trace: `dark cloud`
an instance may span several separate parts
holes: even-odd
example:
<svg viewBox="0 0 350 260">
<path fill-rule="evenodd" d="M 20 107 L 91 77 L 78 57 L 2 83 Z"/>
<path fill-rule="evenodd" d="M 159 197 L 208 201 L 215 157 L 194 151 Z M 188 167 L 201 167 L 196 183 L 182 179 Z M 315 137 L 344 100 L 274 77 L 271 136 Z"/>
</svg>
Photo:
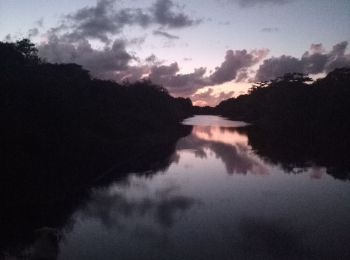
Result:
<svg viewBox="0 0 350 260">
<path fill-rule="evenodd" d="M 29 29 L 27 34 L 28 38 L 31 38 L 37 36 L 39 33 L 39 29 L 37 28 L 31 28 L 33 29 Z"/>
<path fill-rule="evenodd" d="M 264 61 L 262 65 L 261 64 L 257 72 L 255 77 L 257 81 L 260 81 L 272 79 L 278 76 L 281 76 L 288 72 L 302 72 L 302 68 L 301 61 L 298 59 L 291 56 L 287 56 L 283 55 L 277 58 L 273 57 L 265 60 Z"/>
<path fill-rule="evenodd" d="M 140 47 L 146 40 L 146 36 L 142 36 L 144 37 L 137 37 L 127 40 L 127 45 L 134 45 Z"/>
<path fill-rule="evenodd" d="M 157 0 L 152 9 L 154 17 L 155 22 L 161 25 L 171 28 L 177 28 L 186 27 L 190 26 L 195 25 L 201 22 L 200 20 L 194 20 L 187 15 L 183 13 L 181 9 L 177 6 L 170 0 Z M 179 12 L 175 12 L 173 11 L 174 7 L 178 7 L 176 8 L 181 10 Z"/>
<path fill-rule="evenodd" d="M 249 75 L 247 69 L 240 69 L 238 73 L 235 81 L 238 82 L 243 82 L 249 79 Z"/>
<path fill-rule="evenodd" d="M 147 27 L 153 25 L 159 25 L 168 28 L 182 28 L 192 26 L 200 23 L 200 20 L 194 20 L 184 13 L 183 9 L 174 4 L 171 0 L 158 0 L 149 8 L 121 8 L 117 9 L 115 6 L 116 0 L 99 0 L 95 6 L 82 8 L 71 14 L 65 16 L 65 17 L 59 26 L 53 29 L 71 42 L 80 40 L 81 38 L 96 39 L 106 43 L 110 42 L 114 35 L 121 33 L 125 26 L 138 25 L 136 26 Z"/>
<path fill-rule="evenodd" d="M 178 39 L 181 37 L 174 35 L 170 34 L 166 32 L 158 30 L 154 30 L 153 33 L 153 35 L 160 36 L 164 37 L 171 40 L 174 39 Z"/>
<path fill-rule="evenodd" d="M 256 74 L 255 80 L 258 81 L 269 80 L 277 77 L 282 76 L 286 73 L 291 72 L 296 72 L 312 74 L 327 73 L 337 68 L 343 67 L 350 66 L 350 54 L 346 52 L 347 47 L 348 43 L 344 41 L 334 45 L 331 51 L 327 52 L 323 48 L 322 44 L 312 44 L 309 51 L 305 52 L 300 59 L 290 56 L 283 55 L 279 57 L 273 57 L 265 60 L 260 66 Z"/>
<path fill-rule="evenodd" d="M 148 76 L 154 83 L 162 85 L 168 89 L 170 93 L 176 96 L 190 96 L 201 88 L 230 81 L 239 76 L 237 80 L 241 81 L 246 78 L 245 69 L 259 62 L 266 54 L 268 50 L 254 50 L 249 53 L 245 50 L 231 50 L 226 53 L 225 61 L 210 76 L 206 76 L 206 68 L 200 67 L 189 73 L 181 73 L 177 62 L 165 66 L 162 61 L 151 55 L 143 61 L 133 53 L 127 51 L 127 46 L 134 45 L 140 46 L 145 40 L 145 36 L 128 40 L 116 40 L 115 36 L 123 31 L 124 27 L 134 25 L 145 27 L 153 25 L 160 27 L 152 34 L 170 39 L 178 39 L 178 36 L 168 33 L 165 29 L 186 27 L 201 23 L 184 13 L 183 8 L 177 5 L 170 0 L 158 0 L 148 8 L 116 8 L 116 0 L 98 0 L 95 6 L 85 7 L 65 16 L 58 26 L 50 29 L 47 33 L 47 41 L 38 45 L 39 55 L 52 63 L 76 63 L 81 65 L 92 72 L 92 76 L 119 81 L 127 80 L 134 81 L 144 78 Z M 94 49 L 89 42 L 96 39 L 105 43 L 103 49 Z"/>
<path fill-rule="evenodd" d="M 4 41 L 7 42 L 12 42 L 13 40 L 12 35 L 10 34 L 8 34 L 4 37 Z"/>
<path fill-rule="evenodd" d="M 155 54 L 151 54 L 150 56 L 146 57 L 145 61 L 150 64 L 153 65 L 158 65 L 162 64 L 162 60 L 161 62 Z"/>
<path fill-rule="evenodd" d="M 179 63 L 175 62 L 165 66 L 162 62 L 157 60 L 156 56 L 152 55 L 146 58 L 145 61 L 149 64 L 131 67 L 113 74 L 111 79 L 119 80 L 128 78 L 130 81 L 139 79 L 137 77 L 148 74 L 148 78 L 156 84 L 162 85 L 168 89 L 170 93 L 176 96 L 189 96 L 194 94 L 199 89 L 204 87 L 228 82 L 236 79 L 236 81 L 245 81 L 248 77 L 247 69 L 260 61 L 267 55 L 268 51 L 267 49 L 260 49 L 256 50 L 253 50 L 248 53 L 246 50 L 229 50 L 226 54 L 225 61 L 210 75 L 206 77 L 206 68 L 202 67 L 194 69 L 194 71 L 190 73 L 180 73 Z M 207 93 L 212 101 L 211 104 L 215 103 L 219 97 L 217 95 L 213 96 L 212 93 Z M 222 92 L 221 97 L 227 97 Z M 199 100 L 199 95 L 194 98 Z"/>
<path fill-rule="evenodd" d="M 110 40 L 107 34 L 116 34 L 120 32 L 124 24 L 120 24 L 119 20 L 121 20 L 123 15 L 122 11 L 115 13 L 114 10 L 114 0 L 99 0 L 95 7 L 85 7 L 79 10 L 72 14 L 67 15 L 64 23 L 68 25 L 72 32 L 66 33 L 66 37 L 72 40 L 70 41 L 82 38 L 89 38 L 98 39 L 104 42 L 108 42 Z M 130 22 L 129 19 L 128 21 L 124 21 L 124 23 Z"/>
<path fill-rule="evenodd" d="M 279 28 L 277 27 L 265 27 L 261 29 L 262 32 L 271 33 L 280 31 L 279 30 Z"/>
<path fill-rule="evenodd" d="M 58 38 L 53 36 L 49 39 L 48 43 L 39 45 L 38 48 L 40 56 L 44 58 L 49 62 L 58 63 L 76 63 L 83 66 L 91 72 L 94 76 L 104 78 L 112 73 L 127 69 L 129 62 L 134 58 L 125 50 L 125 42 L 120 40 L 115 40 L 111 46 L 112 47 L 106 47 L 102 50 L 93 49 L 89 42 L 86 40 L 81 40 L 78 44 L 74 44 L 62 41 Z"/>
<path fill-rule="evenodd" d="M 162 85 L 166 87 L 172 94 L 176 95 L 180 95 L 187 96 L 192 94 L 196 92 L 200 88 L 204 86 L 209 84 L 208 79 L 204 77 L 206 70 L 205 68 L 199 68 L 195 69 L 192 73 L 184 74 L 180 74 L 178 65 L 176 62 L 169 65 L 153 66 L 150 73 L 149 78 L 154 82 Z"/>
<path fill-rule="evenodd" d="M 225 60 L 219 67 L 218 66 L 210 77 L 213 84 L 219 84 L 230 81 L 236 78 L 238 72 L 242 69 L 250 67 L 261 61 L 267 55 L 268 51 L 267 49 L 257 49 L 259 50 L 254 50 L 248 53 L 246 50 L 228 50 L 226 53 Z"/>
</svg>

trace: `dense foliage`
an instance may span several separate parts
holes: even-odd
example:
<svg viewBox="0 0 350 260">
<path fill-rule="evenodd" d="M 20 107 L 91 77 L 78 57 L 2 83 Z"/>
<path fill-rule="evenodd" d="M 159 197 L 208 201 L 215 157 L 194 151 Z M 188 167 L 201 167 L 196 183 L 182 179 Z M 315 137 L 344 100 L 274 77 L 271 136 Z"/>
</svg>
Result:
<svg viewBox="0 0 350 260">
<path fill-rule="evenodd" d="M 339 130 L 349 126 L 350 120 L 349 114 L 350 110 L 350 68 L 341 68 L 330 72 L 327 76 L 312 83 L 310 78 L 305 75 L 298 73 L 290 73 L 269 82 L 263 82 L 256 84 L 250 89 L 249 94 L 226 100 L 222 102 L 215 108 L 215 112 L 228 117 L 254 122 L 261 125 L 266 123 L 271 127 L 292 128 L 313 129 L 331 126 Z"/>
<path fill-rule="evenodd" d="M 279 163 L 286 169 L 293 170 L 298 167 L 304 167 L 313 164 L 326 167 L 328 173 L 337 178 L 349 179 L 350 167 L 349 149 L 350 145 L 350 68 L 339 68 L 331 72 L 324 78 L 312 82 L 310 78 L 300 73 L 290 73 L 269 82 L 262 82 L 254 85 L 248 94 L 223 101 L 217 107 L 213 108 L 213 112 L 230 118 L 247 121 L 254 124 L 248 128 L 249 141 L 255 151 L 261 156 L 275 163 Z"/>
<path fill-rule="evenodd" d="M 121 178 L 128 172 L 147 172 L 161 169 L 168 166 L 177 140 L 182 136 L 189 134 L 190 129 L 178 123 L 190 114 L 192 106 L 190 99 L 176 98 L 169 95 L 165 89 L 148 81 L 142 81 L 131 84 L 120 84 L 110 81 L 94 79 L 81 66 L 74 64 L 51 64 L 39 59 L 34 45 L 26 39 L 15 43 L 0 43 L 0 116 L 1 120 L 0 135 L 0 203 L 2 207 L 0 217 L 0 259 L 2 249 L 11 247 L 15 251 L 20 242 L 30 239 L 36 229 L 45 226 L 56 227 L 64 223 L 71 212 L 86 196 L 87 189 L 104 181 L 109 178 Z"/>
<path fill-rule="evenodd" d="M 192 105 L 190 99 L 172 98 L 164 88 L 145 81 L 121 85 L 111 81 L 92 79 L 87 71 L 75 64 L 52 64 L 41 61 L 38 57 L 34 45 L 27 40 L 23 40 L 16 43 L 0 43 L 0 79 L 1 85 L 0 92 L 1 114 L 5 128 L 12 133 L 18 132 L 21 136 L 24 132 L 32 134 L 47 132 L 72 131 L 87 129 L 104 136 L 119 137 L 141 131 L 158 131 L 166 126 L 175 124 L 188 115 Z"/>
</svg>

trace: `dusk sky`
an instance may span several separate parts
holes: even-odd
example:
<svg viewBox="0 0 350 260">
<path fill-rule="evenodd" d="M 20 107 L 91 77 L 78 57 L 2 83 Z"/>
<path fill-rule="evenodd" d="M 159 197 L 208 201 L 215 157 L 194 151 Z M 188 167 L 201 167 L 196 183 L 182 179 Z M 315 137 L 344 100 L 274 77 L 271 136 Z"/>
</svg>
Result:
<svg viewBox="0 0 350 260">
<path fill-rule="evenodd" d="M 244 93 L 253 82 L 272 79 L 287 72 L 299 72 L 308 73 L 315 77 L 321 76 L 338 67 L 350 66 L 350 54 L 348 46 L 350 39 L 350 0 L 193 0 L 189 1 L 173 0 L 135 0 L 129 1 L 107 0 L 0 0 L 0 39 L 4 41 L 15 41 L 27 36 L 38 46 L 40 56 L 50 62 L 78 63 L 90 70 L 92 75 L 100 78 L 113 79 L 119 82 L 127 79 L 131 81 L 148 77 L 157 84 L 162 84 L 172 95 L 190 97 L 196 105 L 215 105 L 221 100 Z"/>
</svg>

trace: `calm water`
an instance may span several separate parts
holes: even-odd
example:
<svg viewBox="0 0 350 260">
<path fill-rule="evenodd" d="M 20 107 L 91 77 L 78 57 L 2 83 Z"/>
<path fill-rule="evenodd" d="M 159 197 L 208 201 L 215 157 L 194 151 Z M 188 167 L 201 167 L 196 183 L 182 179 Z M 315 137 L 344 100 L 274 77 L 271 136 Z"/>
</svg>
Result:
<svg viewBox="0 0 350 260">
<path fill-rule="evenodd" d="M 240 127 L 247 125 L 242 122 L 234 122 L 211 116 L 198 116 L 185 120 L 184 124 L 193 125 L 192 133 L 178 141 L 170 164 L 167 169 L 147 175 L 131 174 L 121 182 L 115 182 L 103 188 L 95 188 L 86 202 L 74 212 L 66 226 L 60 231 L 62 236 L 58 248 L 58 259 L 180 259 L 346 259 L 350 259 L 350 182 L 334 178 L 326 172 L 326 168 L 315 165 L 302 169 L 296 168 L 288 172 L 277 163 L 272 163 L 256 154 L 250 144 L 248 137 Z"/>
</svg>

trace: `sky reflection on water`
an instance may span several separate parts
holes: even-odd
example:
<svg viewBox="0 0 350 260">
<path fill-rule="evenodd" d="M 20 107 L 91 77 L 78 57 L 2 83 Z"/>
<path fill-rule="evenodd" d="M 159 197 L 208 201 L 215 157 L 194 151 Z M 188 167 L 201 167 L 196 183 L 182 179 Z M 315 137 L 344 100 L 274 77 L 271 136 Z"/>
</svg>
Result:
<svg viewBox="0 0 350 260">
<path fill-rule="evenodd" d="M 350 183 L 337 180 L 327 174 L 325 168 L 316 166 L 305 169 L 298 174 L 284 172 L 280 166 L 266 161 L 255 154 L 248 142 L 248 138 L 242 129 L 223 127 L 219 125 L 221 119 L 212 117 L 206 119 L 216 121 L 213 127 L 201 123 L 193 127 L 192 134 L 178 141 L 172 164 L 165 170 L 150 176 L 143 176 L 132 174 L 122 183 L 116 182 L 107 187 L 94 189 L 89 200 L 75 212 L 62 232 L 63 238 L 59 245 L 60 251 L 58 259 L 326 259 L 330 258 L 345 259 L 350 256 L 349 245 L 345 242 L 350 240 L 350 226 L 347 222 L 350 218 Z M 205 118 L 201 117 L 199 121 L 204 122 Z"/>
</svg>

